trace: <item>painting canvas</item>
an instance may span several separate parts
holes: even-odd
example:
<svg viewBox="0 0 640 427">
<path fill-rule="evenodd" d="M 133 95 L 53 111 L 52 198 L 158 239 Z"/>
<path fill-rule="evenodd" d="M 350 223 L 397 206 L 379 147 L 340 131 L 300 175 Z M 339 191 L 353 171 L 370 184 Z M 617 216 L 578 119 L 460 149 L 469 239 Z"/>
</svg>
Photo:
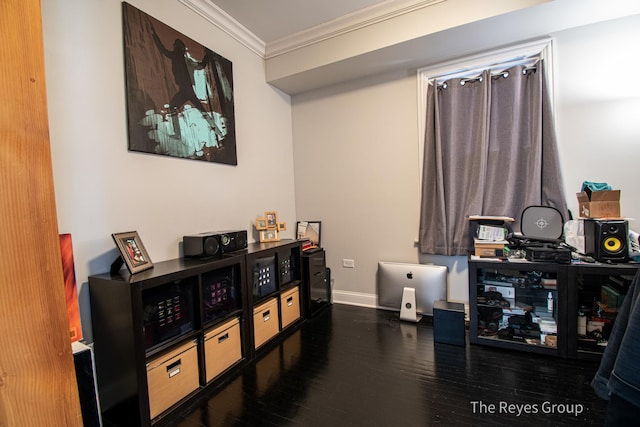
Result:
<svg viewBox="0 0 640 427">
<path fill-rule="evenodd" d="M 129 143 L 129 151 L 142 152 L 233 165 L 237 165 L 232 68 L 232 62 L 127 3 L 123 3 L 123 22 L 126 90 Z"/>
<path fill-rule="evenodd" d="M 82 337 L 81 321 L 80 317 L 78 297 L 76 283 L 75 268 L 73 252 L 73 248 L 71 234 L 59 234 L 62 263 L 64 283 L 64 288 L 69 326 L 70 338 L 71 342 L 79 341 Z"/>
</svg>

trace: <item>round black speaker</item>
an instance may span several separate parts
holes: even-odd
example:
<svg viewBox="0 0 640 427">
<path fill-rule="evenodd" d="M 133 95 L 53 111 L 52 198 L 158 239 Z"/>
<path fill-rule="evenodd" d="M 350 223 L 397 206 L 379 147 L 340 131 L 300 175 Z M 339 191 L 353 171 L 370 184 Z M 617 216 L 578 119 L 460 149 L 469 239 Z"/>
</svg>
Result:
<svg viewBox="0 0 640 427">
<path fill-rule="evenodd" d="M 217 255 L 220 249 L 220 246 L 218 241 L 217 236 L 209 236 L 204 239 L 203 244 L 203 251 L 205 255 L 212 256 Z"/>
</svg>

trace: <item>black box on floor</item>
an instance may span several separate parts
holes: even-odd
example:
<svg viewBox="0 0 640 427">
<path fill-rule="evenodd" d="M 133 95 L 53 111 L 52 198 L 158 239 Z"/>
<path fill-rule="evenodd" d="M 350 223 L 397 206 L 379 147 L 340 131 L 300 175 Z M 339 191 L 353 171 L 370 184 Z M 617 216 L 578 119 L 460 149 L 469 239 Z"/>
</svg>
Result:
<svg viewBox="0 0 640 427">
<path fill-rule="evenodd" d="M 434 342 L 465 346 L 465 317 L 464 304 L 439 300 L 434 302 L 433 311 L 433 318 Z"/>
</svg>

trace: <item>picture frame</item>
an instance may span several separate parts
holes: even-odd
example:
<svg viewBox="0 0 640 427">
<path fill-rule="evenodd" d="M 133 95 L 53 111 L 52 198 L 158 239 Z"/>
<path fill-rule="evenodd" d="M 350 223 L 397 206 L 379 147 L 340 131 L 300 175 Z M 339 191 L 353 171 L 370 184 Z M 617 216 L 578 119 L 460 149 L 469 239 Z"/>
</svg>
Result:
<svg viewBox="0 0 640 427">
<path fill-rule="evenodd" d="M 122 5 L 128 141 L 129 151 L 237 166 L 236 127 L 232 62 L 211 49 L 131 5 L 123 1 Z"/>
<path fill-rule="evenodd" d="M 127 266 L 128 270 L 133 274 L 149 269 L 153 267 L 153 263 L 150 258 L 146 249 L 143 244 L 137 231 L 128 231 L 130 232 L 113 233 L 112 236 L 120 252 L 120 256 Z"/>
<path fill-rule="evenodd" d="M 261 230 L 265 230 L 269 227 L 267 227 L 267 222 L 266 218 L 257 218 L 255 224 L 256 230 L 260 231 Z"/>
<path fill-rule="evenodd" d="M 268 242 L 274 242 L 279 241 L 279 233 L 277 229 L 268 228 L 270 229 L 262 230 L 260 232 L 260 241 L 261 243 Z"/>
<path fill-rule="evenodd" d="M 265 216 L 267 224 L 267 228 L 272 229 L 277 229 L 278 227 L 278 215 L 276 211 L 265 211 Z"/>
<path fill-rule="evenodd" d="M 277 228 L 279 232 L 284 231 L 286 231 L 287 227 L 286 226 L 286 222 L 278 222 L 277 224 Z"/>
<path fill-rule="evenodd" d="M 314 248 L 321 248 L 321 221 L 298 221 L 296 228 L 296 238 L 299 240 L 309 241 L 309 245 L 303 245 L 303 248 L 309 249 Z"/>
</svg>

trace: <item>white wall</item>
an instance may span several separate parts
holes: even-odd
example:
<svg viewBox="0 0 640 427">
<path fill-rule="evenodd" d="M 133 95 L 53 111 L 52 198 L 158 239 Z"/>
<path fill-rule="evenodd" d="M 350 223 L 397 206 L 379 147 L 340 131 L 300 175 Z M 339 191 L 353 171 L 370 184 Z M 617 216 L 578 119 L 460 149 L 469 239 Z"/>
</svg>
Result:
<svg viewBox="0 0 640 427">
<path fill-rule="evenodd" d="M 128 152 L 120 0 L 85 1 L 75 0 L 43 0 L 43 18 L 49 116 L 59 230 L 73 236 L 84 336 L 91 340 L 87 276 L 106 272 L 117 253 L 110 233 L 137 230 L 155 263 L 179 256 L 179 243 L 183 235 L 219 229 L 251 229 L 255 218 L 267 210 L 275 210 L 290 225 L 284 237 L 293 237 L 295 220 L 322 220 L 322 239 L 332 271 L 336 300 L 375 306 L 375 277 L 377 261 L 433 262 L 450 266 L 450 300 L 467 301 L 466 259 L 420 256 L 415 245 L 418 227 L 420 174 L 416 76 L 414 70 L 397 71 L 302 94 L 293 99 L 265 83 L 264 60 L 182 5 L 172 0 L 130 0 L 131 4 L 233 61 L 238 155 L 238 167 Z M 636 68 L 632 42 L 640 38 L 639 16 L 555 33 L 558 129 L 567 200 L 575 212 L 575 194 L 583 180 L 605 181 L 622 190 L 622 215 L 636 218 L 640 209 L 639 192 L 631 179 L 640 149 L 634 142 L 640 135 L 638 90 L 626 81 Z M 342 259 L 354 259 L 355 269 L 342 268 Z"/>
<path fill-rule="evenodd" d="M 467 266 L 464 257 L 420 257 L 414 243 L 418 232 L 419 202 L 419 146 L 417 108 L 417 82 L 415 73 L 406 71 L 334 86 L 295 96 L 292 101 L 297 213 L 300 217 L 322 221 L 322 238 L 332 272 L 335 301 L 375 306 L 375 284 L 377 261 L 432 262 L 448 265 L 452 273 L 449 278 L 449 300 L 468 302 Z M 640 190 L 632 179 L 640 157 L 640 145 L 636 143 L 640 136 L 640 92 L 631 80 L 638 61 L 634 54 L 634 42 L 640 39 L 640 15 L 552 34 L 556 41 L 555 85 L 558 117 L 558 138 L 567 200 L 573 212 L 578 212 L 575 196 L 584 180 L 604 181 L 622 190 L 622 215 L 629 217 L 640 216 Z M 341 267 L 344 258 L 355 259 L 355 269 Z M 631 227 L 640 228 L 634 220 Z"/>
<path fill-rule="evenodd" d="M 633 76 L 640 67 L 640 57 L 636 54 L 637 42 L 640 38 L 640 14 L 630 17 L 574 29 L 556 34 L 557 79 L 556 84 L 558 113 L 558 132 L 566 192 L 571 210 L 577 215 L 578 211 L 575 193 L 579 191 L 583 181 L 608 182 L 616 189 L 621 189 L 621 215 L 630 218 L 630 228 L 640 231 L 640 190 L 635 179 L 640 162 L 640 88 Z"/>
<path fill-rule="evenodd" d="M 128 152 L 127 143 L 121 0 L 44 0 L 42 6 L 50 129 L 59 231 L 72 234 L 84 337 L 92 341 L 87 280 L 89 275 L 105 273 L 117 255 L 111 233 L 137 230 L 153 262 L 179 257 L 179 244 L 183 235 L 215 230 L 235 229 L 248 230 L 253 241 L 252 223 L 267 210 L 276 210 L 289 227 L 283 237 L 292 239 L 295 220 L 290 97 L 265 83 L 262 59 L 176 1 L 170 0 L 130 0 L 131 4 L 230 60 L 233 64 L 238 162 L 238 167 L 212 163 Z"/>
</svg>

